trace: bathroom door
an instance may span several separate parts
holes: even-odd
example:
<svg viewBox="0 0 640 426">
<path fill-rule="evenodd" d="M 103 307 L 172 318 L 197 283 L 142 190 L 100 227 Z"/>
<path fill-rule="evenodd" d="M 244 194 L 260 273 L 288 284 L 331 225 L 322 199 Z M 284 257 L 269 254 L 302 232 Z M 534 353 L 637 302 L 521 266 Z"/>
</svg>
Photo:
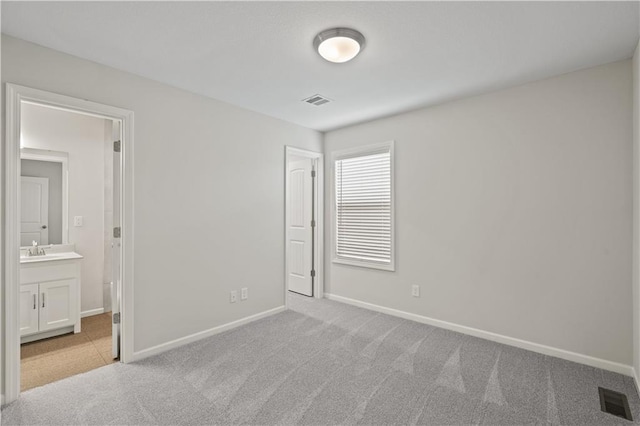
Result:
<svg viewBox="0 0 640 426">
<path fill-rule="evenodd" d="M 120 234 L 115 230 L 121 227 L 121 183 L 122 157 L 120 147 L 121 135 L 120 123 L 114 121 L 113 126 L 113 138 L 114 142 L 113 159 L 113 221 L 112 264 L 111 298 L 112 308 L 112 354 L 114 359 L 120 358 L 121 302 L 121 296 L 122 292 L 121 283 L 121 241 Z"/>
<path fill-rule="evenodd" d="M 314 220 L 313 213 L 313 169 L 314 160 L 310 158 L 290 161 L 288 165 L 289 186 L 288 203 L 286 207 L 288 211 L 288 230 L 287 273 L 287 282 L 288 290 L 308 296 L 313 296 L 313 251 L 314 247 L 312 221 Z"/>
<path fill-rule="evenodd" d="M 41 245 L 49 245 L 48 234 L 49 180 L 48 178 L 37 177 L 21 176 L 21 186 L 20 190 L 21 204 L 21 246 L 31 246 L 34 240 Z"/>
</svg>

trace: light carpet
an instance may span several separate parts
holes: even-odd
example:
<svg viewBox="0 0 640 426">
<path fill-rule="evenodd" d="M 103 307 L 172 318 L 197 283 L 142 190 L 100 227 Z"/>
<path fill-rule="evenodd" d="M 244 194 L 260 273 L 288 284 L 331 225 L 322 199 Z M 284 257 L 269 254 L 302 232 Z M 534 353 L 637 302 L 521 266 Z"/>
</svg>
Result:
<svg viewBox="0 0 640 426">
<path fill-rule="evenodd" d="M 600 411 L 598 385 L 628 394 L 634 419 L 640 419 L 640 401 L 631 378 L 605 371 L 327 300 L 310 299 L 291 295 L 290 310 L 136 363 L 112 365 L 25 392 L 19 400 L 2 410 L 2 424 L 189 424 L 306 424 L 310 425 L 359 424 L 369 425 L 410 424 L 494 424 L 513 425 L 528 424 L 607 425 L 632 423 Z"/>
</svg>

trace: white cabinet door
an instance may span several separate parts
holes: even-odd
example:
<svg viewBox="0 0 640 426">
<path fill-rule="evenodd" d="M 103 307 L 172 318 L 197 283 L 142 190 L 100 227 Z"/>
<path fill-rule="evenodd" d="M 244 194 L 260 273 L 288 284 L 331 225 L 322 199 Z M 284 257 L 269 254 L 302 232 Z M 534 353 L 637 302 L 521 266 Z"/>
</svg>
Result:
<svg viewBox="0 0 640 426">
<path fill-rule="evenodd" d="M 20 286 L 19 310 L 20 320 L 20 336 L 31 334 L 39 331 L 38 328 L 39 311 L 38 302 L 38 284 L 32 284 L 28 285 L 24 285 Z"/>
<path fill-rule="evenodd" d="M 67 280 L 53 281 L 40 284 L 40 298 L 39 302 L 40 306 L 39 331 L 44 331 L 72 325 L 76 324 L 78 313 L 78 304 L 76 287 L 77 283 L 76 279 L 65 279 Z"/>
</svg>

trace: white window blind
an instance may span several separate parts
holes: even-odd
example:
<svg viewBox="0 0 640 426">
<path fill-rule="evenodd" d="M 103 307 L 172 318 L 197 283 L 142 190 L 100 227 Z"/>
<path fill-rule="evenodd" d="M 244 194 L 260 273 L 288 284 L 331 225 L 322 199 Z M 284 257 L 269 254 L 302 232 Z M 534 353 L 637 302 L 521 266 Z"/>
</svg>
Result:
<svg viewBox="0 0 640 426">
<path fill-rule="evenodd" d="M 336 229 L 336 259 L 383 266 L 393 266 L 392 239 L 392 216 L 391 153 L 389 148 L 384 150 L 343 158 L 338 158 L 335 163 Z"/>
</svg>

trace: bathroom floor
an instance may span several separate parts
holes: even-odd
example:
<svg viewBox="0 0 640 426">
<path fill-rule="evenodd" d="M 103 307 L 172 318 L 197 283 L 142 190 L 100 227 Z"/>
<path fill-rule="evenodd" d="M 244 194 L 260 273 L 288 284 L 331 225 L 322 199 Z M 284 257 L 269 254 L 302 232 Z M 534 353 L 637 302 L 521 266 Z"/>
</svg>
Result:
<svg viewBox="0 0 640 426">
<path fill-rule="evenodd" d="M 112 335 L 111 312 L 82 318 L 81 323 L 81 332 L 77 334 L 67 334 L 21 345 L 21 391 L 40 386 L 95 369 L 116 362 L 112 357 Z"/>
</svg>

